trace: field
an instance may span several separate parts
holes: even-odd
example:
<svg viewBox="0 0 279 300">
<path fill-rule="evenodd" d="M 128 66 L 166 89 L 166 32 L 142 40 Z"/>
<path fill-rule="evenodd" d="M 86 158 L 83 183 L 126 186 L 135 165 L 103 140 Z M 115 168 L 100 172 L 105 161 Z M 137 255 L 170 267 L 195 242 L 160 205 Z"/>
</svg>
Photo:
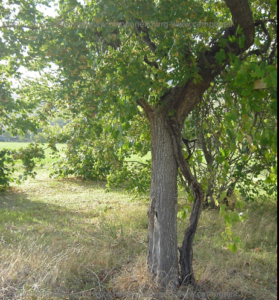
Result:
<svg viewBox="0 0 279 300">
<path fill-rule="evenodd" d="M 25 148 L 30 143 L 26 142 L 0 142 L 0 151 L 2 147 L 3 148 L 7 148 L 13 150 L 17 150 L 21 148 Z M 45 155 L 46 157 L 39 162 L 42 164 L 48 165 L 54 160 L 50 157 L 51 151 L 45 144 L 45 147 L 43 147 L 45 151 Z M 57 149 L 60 150 L 66 145 L 63 144 L 57 144 Z"/>
<path fill-rule="evenodd" d="M 39 168 L 36 179 L 29 179 L 20 186 L 12 185 L 7 192 L 0 194 L 0 300 L 17 299 L 31 300 L 66 299 L 222 299 L 256 299 L 277 299 L 277 202 L 272 199 L 265 203 L 258 199 L 244 208 L 250 212 L 247 220 L 235 226 L 234 231 L 242 240 L 242 244 L 234 254 L 227 249 L 227 240 L 222 234 L 225 230 L 225 225 L 217 210 L 203 210 L 194 243 L 194 270 L 198 285 L 199 294 L 194 297 L 186 287 L 182 287 L 175 293 L 168 291 L 163 296 L 152 281 L 146 268 L 148 222 L 147 217 L 148 202 L 139 199 L 135 200 L 132 195 L 125 194 L 121 189 L 105 192 L 105 182 L 91 182 L 78 180 L 74 178 L 62 179 L 49 179 L 46 168 Z M 178 219 L 178 238 L 181 245 L 184 231 L 190 219 Z M 179 207 L 184 206 L 188 199 L 180 192 Z M 0 148 L 9 144 L 11 148 L 20 146 L 24 143 L 1 143 Z M 50 164 L 52 160 L 47 152 L 46 165 Z"/>
<path fill-rule="evenodd" d="M 0 149 L 3 148 L 8 148 L 14 150 L 16 150 L 20 148 L 25 148 L 30 143 L 26 142 L 0 142 Z M 64 145 L 65 144 L 57 144 L 57 148 L 60 149 L 62 149 Z M 46 149 L 45 153 L 47 157 L 49 155 L 50 151 L 49 149 Z"/>
</svg>

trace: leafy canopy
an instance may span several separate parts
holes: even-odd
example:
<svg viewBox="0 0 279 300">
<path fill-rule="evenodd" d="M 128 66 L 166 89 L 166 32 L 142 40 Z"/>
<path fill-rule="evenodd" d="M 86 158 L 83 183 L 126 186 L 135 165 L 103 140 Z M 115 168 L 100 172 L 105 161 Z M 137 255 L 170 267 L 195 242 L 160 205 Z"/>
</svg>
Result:
<svg viewBox="0 0 279 300">
<path fill-rule="evenodd" d="M 59 134 L 48 128 L 46 132 L 51 147 L 58 141 L 68 141 L 68 168 L 64 167 L 67 160 L 63 160 L 54 169 L 55 175 L 80 174 L 86 178 L 109 177 L 114 182 L 118 182 L 112 170 L 124 178 L 128 171 L 124 158 L 134 153 L 145 155 L 150 148 L 149 128 L 139 103 L 143 98 L 151 107 L 160 107 L 169 91 L 184 84 L 191 79 L 195 82 L 201 81 L 199 64 L 210 47 L 220 36 L 223 24 L 227 28 L 231 23 L 231 14 L 224 1 L 107 1 L 87 1 L 83 3 L 74 0 L 57 2 L 57 15 L 53 17 L 44 15 L 38 8 L 55 4 L 50 1 L 11 1 L 1 3 L 0 11 L 1 25 L 0 47 L 1 89 L 0 116 L 2 125 L 7 126 L 12 133 L 34 131 L 48 125 L 50 118 L 61 117 L 70 121 Z M 247 50 L 239 57 L 228 51 L 230 42 L 244 46 L 245 40 L 239 27 L 238 34 L 219 41 L 220 51 L 216 53 L 214 65 L 209 66 L 216 71 L 223 64 L 228 65 L 212 85 L 212 93 L 206 97 L 206 103 L 201 102 L 198 120 L 199 130 L 194 132 L 193 138 L 203 133 L 214 153 L 214 160 L 223 179 L 242 177 L 244 169 L 237 169 L 238 164 L 229 165 L 228 155 L 240 151 L 242 165 L 253 156 L 254 165 L 267 165 L 270 182 L 274 183 L 274 154 L 277 150 L 274 129 L 277 115 L 276 86 L 277 73 L 276 46 L 276 2 L 269 0 L 264 3 L 257 1 L 250 2 L 254 20 L 268 20 L 261 26 L 257 26 L 255 40 L 251 53 Z M 186 119 L 186 135 L 190 138 L 195 112 Z M 27 70 L 37 72 L 35 77 L 25 79 L 20 71 L 23 65 Z M 265 90 L 254 90 L 254 80 L 263 80 L 267 85 Z M 196 152 L 195 157 L 199 163 L 204 152 Z M 244 153 L 247 146 L 250 153 Z M 218 138 L 213 142 L 214 133 Z M 255 174 L 260 172 L 256 167 Z"/>
</svg>

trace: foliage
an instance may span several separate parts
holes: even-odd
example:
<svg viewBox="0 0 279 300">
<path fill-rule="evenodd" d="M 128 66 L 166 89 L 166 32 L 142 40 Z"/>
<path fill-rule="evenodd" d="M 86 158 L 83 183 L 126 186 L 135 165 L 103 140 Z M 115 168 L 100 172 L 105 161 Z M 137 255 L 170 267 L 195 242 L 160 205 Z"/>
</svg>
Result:
<svg viewBox="0 0 279 300">
<path fill-rule="evenodd" d="M 14 168 L 13 168 L 15 163 L 11 156 L 12 153 L 13 152 L 7 149 L 2 149 L 0 152 L 0 191 L 1 191 L 5 190 L 11 181 L 13 181 L 12 174 L 14 172 Z"/>
<path fill-rule="evenodd" d="M 5 114 L 2 118 L 2 124 L 8 124 L 8 119 L 14 119 L 12 128 L 35 131 L 39 121 L 45 124 L 50 117 L 70 119 L 76 117 L 85 124 L 96 118 L 101 122 L 97 127 L 107 123 L 106 132 L 119 142 L 116 148 L 129 148 L 131 144 L 120 140 L 125 127 L 130 126 L 137 109 L 136 99 L 147 98 L 154 106 L 167 89 L 197 75 L 196 58 L 192 55 L 185 61 L 181 59 L 185 45 L 194 53 L 200 51 L 217 28 L 189 27 L 185 28 L 177 26 L 150 27 L 151 35 L 158 47 L 156 60 L 160 61 L 158 70 L 145 62 L 144 56 L 152 61 L 153 52 L 141 43 L 134 34 L 135 27 L 123 26 L 106 26 L 112 21 L 124 18 L 127 23 L 140 19 L 144 22 L 160 20 L 174 24 L 180 21 L 193 23 L 201 20 L 210 22 L 218 16 L 220 22 L 229 21 L 229 14 L 224 5 L 217 5 L 213 14 L 211 1 L 205 2 L 202 6 L 197 3 L 191 5 L 191 15 L 184 12 L 183 7 L 188 8 L 187 0 L 184 4 L 179 2 L 179 12 L 166 2 L 138 4 L 139 3 L 125 3 L 125 9 L 120 5 L 108 2 L 106 10 L 103 10 L 104 1 L 98 5 L 93 2 L 82 5 L 77 2 L 60 2 L 59 17 L 45 17 L 35 8 L 38 3 L 48 4 L 45 2 L 29 2 L 28 10 L 26 4 L 18 6 L 14 15 L 6 7 L 1 17 L 12 24 L 21 21 L 26 26 L 9 27 L 3 28 L 3 55 L 8 65 L 2 65 L 4 76 L 20 77 L 16 69 L 20 64 L 31 70 L 38 70 L 44 67 L 42 75 L 38 79 L 28 80 L 16 90 L 18 97 L 16 101 L 11 101 L 11 85 L 3 86 L 7 99 L 4 103 Z M 257 143 L 247 130 L 254 119 L 253 115 L 246 117 L 247 112 L 256 114 L 263 111 L 263 104 L 268 109 L 268 105 L 275 111 L 275 92 L 271 90 L 276 81 L 276 70 L 272 64 L 267 65 L 268 55 L 261 60 L 247 58 L 245 63 L 231 54 L 231 61 L 224 75 L 217 78 L 213 93 L 200 106 L 202 116 L 198 118 L 203 127 L 204 135 L 211 134 L 211 138 L 206 137 L 206 142 L 213 145 L 214 134 L 223 141 L 218 147 L 219 152 L 215 168 L 217 173 L 211 178 L 222 177 L 224 182 L 216 186 L 217 196 L 224 191 L 233 183 L 226 178 L 226 174 L 238 181 L 244 176 L 234 174 L 226 164 L 230 164 L 221 153 L 232 153 L 240 149 L 228 149 L 231 144 L 227 139 L 234 138 L 236 133 L 230 131 L 234 123 L 245 122 L 243 130 L 237 132 L 237 148 L 246 149 L 239 141 L 250 137 Z M 56 175 L 75 174 L 90 179 L 87 169 L 95 164 L 95 158 L 88 158 L 97 149 L 86 152 L 88 145 L 82 141 L 73 141 L 71 150 L 66 155 L 72 155 L 72 159 L 60 160 L 61 171 L 56 168 Z M 263 79 L 270 85 L 268 90 L 253 91 L 254 80 Z M 259 4 L 255 1 L 252 6 L 258 19 L 265 18 L 266 11 L 257 9 Z M 105 169 L 90 177 L 95 179 L 98 173 L 102 179 L 109 173 L 108 162 L 103 161 Z M 270 126 L 265 128 L 265 139 L 274 144 L 269 138 L 276 136 L 267 134 L 275 128 L 271 121 Z M 201 155 L 197 151 L 191 161 L 198 165 Z M 50 66 L 50 62 L 55 62 L 57 68 L 49 71 L 45 68 Z M 187 136 L 191 130 L 190 119 L 186 120 Z M 270 34 L 274 34 L 273 23 L 267 25 Z M 232 106 L 232 94 L 237 95 L 236 105 Z M 216 124 L 218 118 L 225 122 L 222 128 Z M 270 104 L 264 103 L 261 98 L 271 97 Z M 253 159 L 246 154 L 248 160 L 259 163 L 257 156 Z M 198 178 L 205 172 L 199 164 Z M 217 60 L 222 61 L 224 52 L 217 54 Z M 118 149 L 110 152 L 114 161 Z M 257 33 L 259 40 L 264 36 L 260 29 Z M 226 107 L 220 104 L 222 97 L 226 99 Z M 273 5 L 269 3 L 269 12 L 273 15 Z M 125 64 L 126 57 L 130 57 L 129 68 Z M 247 184 L 242 187 L 243 193 L 250 179 L 246 176 Z M 28 46 L 28 57 L 22 50 Z M 17 61 L 12 57 L 11 53 L 17 53 Z M 269 178 L 273 183 L 276 178 L 272 174 Z M 117 51 L 119 43 L 123 44 L 121 51 Z M 257 40 L 256 45 L 261 48 L 261 42 Z M 226 91 L 222 92 L 221 86 L 226 86 Z M 191 39 L 196 34 L 200 39 Z M 95 141 L 100 135 L 90 138 Z M 270 171 L 269 163 L 264 164 Z M 109 111 L 111 118 L 107 124 Z M 21 112 L 20 116 L 16 115 L 17 110 Z M 237 171 L 245 174 L 247 170 Z M 74 165 L 80 170 L 75 172 Z M 17 38 L 20 43 L 13 43 Z M 267 113 L 264 120 L 269 120 Z M 138 147 L 143 143 L 138 140 Z M 230 41 L 223 40 L 224 45 Z M 258 142 L 262 144 L 263 136 Z M 81 169 L 84 162 L 84 173 Z M 274 156 L 270 152 L 270 160 Z"/>
<path fill-rule="evenodd" d="M 124 157 L 119 157 L 116 152 L 114 148 L 115 144 L 111 141 L 106 140 L 104 144 L 97 141 L 92 146 L 92 139 L 87 143 L 83 143 L 76 141 L 73 139 L 67 143 L 67 148 L 61 151 L 64 153 L 60 155 L 60 159 L 53 163 L 52 168 L 51 176 L 56 177 L 60 176 L 65 177 L 72 175 L 85 179 L 89 180 L 104 180 L 109 174 L 113 166 L 117 167 L 117 165 L 122 163 Z"/>
<path fill-rule="evenodd" d="M 192 113 L 185 123 L 184 136 L 191 140 L 197 138 L 196 150 L 190 160 L 190 164 L 196 177 L 202 182 L 208 198 L 214 203 L 230 197 L 235 189 L 238 189 L 245 200 L 251 200 L 263 190 L 270 196 L 277 192 L 277 97 L 277 74 L 275 66 L 268 64 L 268 57 L 261 61 L 253 59 L 247 60 L 244 65 L 240 60 L 235 58 L 221 76 L 217 77 L 201 103 Z M 255 89 L 255 80 L 267 82 L 267 89 Z"/>
<path fill-rule="evenodd" d="M 148 131 L 148 124 L 142 122 L 143 116 L 136 116 L 131 123 L 120 124 L 116 127 L 118 131 L 112 136 L 107 132 L 109 127 L 114 127 L 114 124 L 110 125 L 108 116 L 105 118 L 107 122 L 105 127 L 102 120 L 89 120 L 81 122 L 79 118 L 74 119 L 60 130 L 54 127 L 45 128 L 44 132 L 48 139 L 67 143 L 67 148 L 62 150 L 57 161 L 52 164 L 50 176 L 55 177 L 64 177 L 72 175 L 88 180 L 108 180 L 107 188 L 110 189 L 124 183 L 127 191 L 136 193 L 138 195 L 146 193 L 149 189 L 150 185 L 150 161 L 143 162 L 135 161 L 131 161 L 130 156 L 144 156 L 150 149 L 150 137 Z M 141 127 L 142 131 L 137 130 Z"/>
<path fill-rule="evenodd" d="M 122 183 L 125 183 L 125 190 L 132 193 L 136 195 L 141 195 L 145 194 L 149 191 L 150 187 L 151 179 L 151 171 L 150 173 L 151 166 L 151 162 L 152 161 L 148 160 L 144 163 L 137 161 L 129 161 L 125 162 L 119 170 L 111 172 L 107 178 L 108 183 L 107 186 L 109 190 L 113 186 L 118 186 Z"/>
<path fill-rule="evenodd" d="M 236 251 L 238 243 L 242 243 L 233 230 L 235 223 L 244 219 L 237 216 L 237 211 L 224 212 L 224 207 L 228 206 L 232 209 L 241 202 L 241 198 L 252 202 L 259 194 L 263 198 L 268 199 L 270 195 L 277 195 L 277 110 L 275 104 L 277 100 L 277 73 L 273 72 L 274 66 L 252 60 L 244 65 L 236 59 L 229 67 L 223 75 L 217 78 L 204 98 L 202 102 L 185 122 L 184 136 L 191 140 L 197 137 L 196 150 L 190 160 L 190 164 L 197 179 L 201 181 L 206 192 L 206 205 L 220 208 L 220 213 L 224 218 L 226 225 L 226 230 L 224 234 L 228 239 L 230 250 Z M 259 79 L 273 83 L 268 89 L 254 90 L 254 81 Z M 187 216 L 188 209 L 186 207 L 178 213 L 178 217 L 183 218 Z M 237 197 L 233 194 L 236 190 L 241 193 Z M 184 186 L 187 182 L 181 182 Z"/>
<path fill-rule="evenodd" d="M 37 144 L 30 144 L 25 148 L 21 148 L 17 150 L 9 149 L 1 149 L 0 154 L 0 191 L 5 191 L 11 182 L 21 183 L 22 181 L 27 179 L 28 175 L 34 178 L 37 173 L 34 171 L 35 163 L 34 159 L 41 159 L 45 157 L 43 149 Z M 18 169 L 15 165 L 17 161 L 21 161 L 24 170 L 23 174 L 18 175 L 18 177 L 13 177 L 13 173 Z"/>
<path fill-rule="evenodd" d="M 190 161 L 195 174 L 204 183 L 204 187 L 209 197 L 214 196 L 215 200 L 220 200 L 227 196 L 230 196 L 235 188 L 240 190 L 241 194 L 247 201 L 253 199 L 263 189 L 270 195 L 276 192 L 277 138 L 276 129 L 275 125 L 277 121 L 270 108 L 269 96 L 267 96 L 265 102 L 261 106 L 261 111 L 257 112 L 250 110 L 249 115 L 245 113 L 242 102 L 237 102 L 237 109 L 232 109 L 220 98 L 216 98 L 215 102 L 219 102 L 218 106 L 213 107 L 213 103 L 209 100 L 205 99 L 203 104 L 193 114 L 192 121 L 189 119 L 187 123 L 187 132 L 191 132 L 192 127 L 192 136 L 198 137 L 197 150 L 193 153 L 193 157 Z M 232 111 L 238 112 L 235 115 L 235 120 L 231 120 Z M 263 138 L 267 133 L 269 136 L 264 145 Z M 226 194 L 231 188 L 230 195 Z M 234 94 L 235 100 L 237 100 L 237 95 Z M 240 113 L 244 110 L 244 114 Z"/>
<path fill-rule="evenodd" d="M 227 237 L 228 241 L 229 242 L 228 247 L 232 252 L 236 252 L 238 245 L 242 245 L 240 238 L 235 234 L 233 232 L 233 228 L 237 222 L 243 222 L 248 219 L 246 218 L 248 217 L 247 213 L 243 213 L 243 210 L 245 205 L 242 201 L 237 201 L 236 206 L 242 210 L 239 214 L 237 211 L 232 211 L 230 210 L 226 211 L 226 205 L 222 204 L 220 206 L 220 215 L 224 218 L 226 225 L 225 231 L 223 234 L 223 236 Z"/>
</svg>

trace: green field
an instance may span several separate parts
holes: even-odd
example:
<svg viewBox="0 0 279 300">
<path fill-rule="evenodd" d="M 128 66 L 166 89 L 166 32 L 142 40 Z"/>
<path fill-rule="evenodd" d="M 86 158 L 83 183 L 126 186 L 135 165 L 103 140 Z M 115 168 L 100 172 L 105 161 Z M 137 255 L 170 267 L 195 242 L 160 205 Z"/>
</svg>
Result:
<svg viewBox="0 0 279 300">
<path fill-rule="evenodd" d="M 23 148 L 27 147 L 29 143 L 25 142 L 0 142 L 0 149 L 5 148 L 13 149 L 14 150 L 18 150 L 19 148 Z M 65 145 L 66 144 L 57 144 L 56 143 L 57 149 L 61 150 Z M 47 149 L 47 144 L 41 144 L 46 150 L 46 154 L 50 153 L 50 149 Z"/>
<path fill-rule="evenodd" d="M 37 166 L 35 169 L 36 171 L 40 171 L 41 169 L 40 165 L 42 164 L 48 166 L 55 160 L 50 155 L 52 151 L 47 146 L 47 144 L 41 144 L 45 152 L 45 159 L 40 159 L 42 160 L 35 159 Z M 4 148 L 7 148 L 13 150 L 18 150 L 21 148 L 25 148 L 27 147 L 29 143 L 25 142 L 0 142 L 0 150 Z M 65 144 L 57 144 L 56 146 L 58 150 L 64 149 L 62 148 L 65 147 Z M 20 161 L 18 161 L 17 167 L 20 167 Z"/>
<path fill-rule="evenodd" d="M 26 142 L 0 142 L 0 149 L 3 148 L 7 148 L 11 149 L 16 150 L 20 148 L 25 148 L 30 143 Z M 60 149 L 62 149 L 64 145 L 65 144 L 57 144 L 57 148 Z M 44 147 L 47 148 L 47 144 L 41 144 L 46 146 Z M 47 151 L 49 152 L 49 148 Z"/>
<path fill-rule="evenodd" d="M 4 193 L 0 194 L 0 299 L 48 300 L 57 299 L 162 299 L 146 268 L 148 222 L 147 217 L 148 203 L 140 199 L 136 200 L 121 189 L 105 192 L 105 182 L 92 182 L 73 179 L 49 179 L 46 168 L 43 168 L 35 179 L 29 179 L 19 186 L 13 185 Z M 247 205 L 245 209 L 249 209 L 249 216 L 247 220 L 236 225 L 233 229 L 243 242 L 236 253 L 228 251 L 228 242 L 222 233 L 226 230 L 224 221 L 216 210 L 206 210 L 202 212 L 200 222 L 194 242 L 194 270 L 199 290 L 220 293 L 237 292 L 241 295 L 231 299 L 277 299 L 277 201 L 264 202 L 256 198 L 254 203 Z M 189 220 L 189 216 L 184 220 L 178 218 L 178 237 L 180 245 Z M 181 287 L 175 295 L 172 291 L 168 291 L 164 299 L 185 299 L 186 287 Z M 19 147 L 25 143 L 1 143 L 0 146 Z M 188 200 L 181 196 L 178 205 L 180 210 Z M 47 152 L 46 167 L 52 160 Z M 213 297 L 207 299 L 225 299 Z"/>
</svg>

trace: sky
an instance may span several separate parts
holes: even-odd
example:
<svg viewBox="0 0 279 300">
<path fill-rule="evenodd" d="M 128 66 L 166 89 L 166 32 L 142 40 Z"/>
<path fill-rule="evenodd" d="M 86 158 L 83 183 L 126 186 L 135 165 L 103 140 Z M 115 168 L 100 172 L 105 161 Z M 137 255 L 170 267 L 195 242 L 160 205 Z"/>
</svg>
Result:
<svg viewBox="0 0 279 300">
<path fill-rule="evenodd" d="M 53 3 L 51 3 L 51 7 L 47 7 L 43 5 L 38 5 L 38 10 L 45 14 L 47 16 L 49 16 L 54 17 L 58 15 L 56 11 L 55 11 L 56 9 Z"/>
</svg>

